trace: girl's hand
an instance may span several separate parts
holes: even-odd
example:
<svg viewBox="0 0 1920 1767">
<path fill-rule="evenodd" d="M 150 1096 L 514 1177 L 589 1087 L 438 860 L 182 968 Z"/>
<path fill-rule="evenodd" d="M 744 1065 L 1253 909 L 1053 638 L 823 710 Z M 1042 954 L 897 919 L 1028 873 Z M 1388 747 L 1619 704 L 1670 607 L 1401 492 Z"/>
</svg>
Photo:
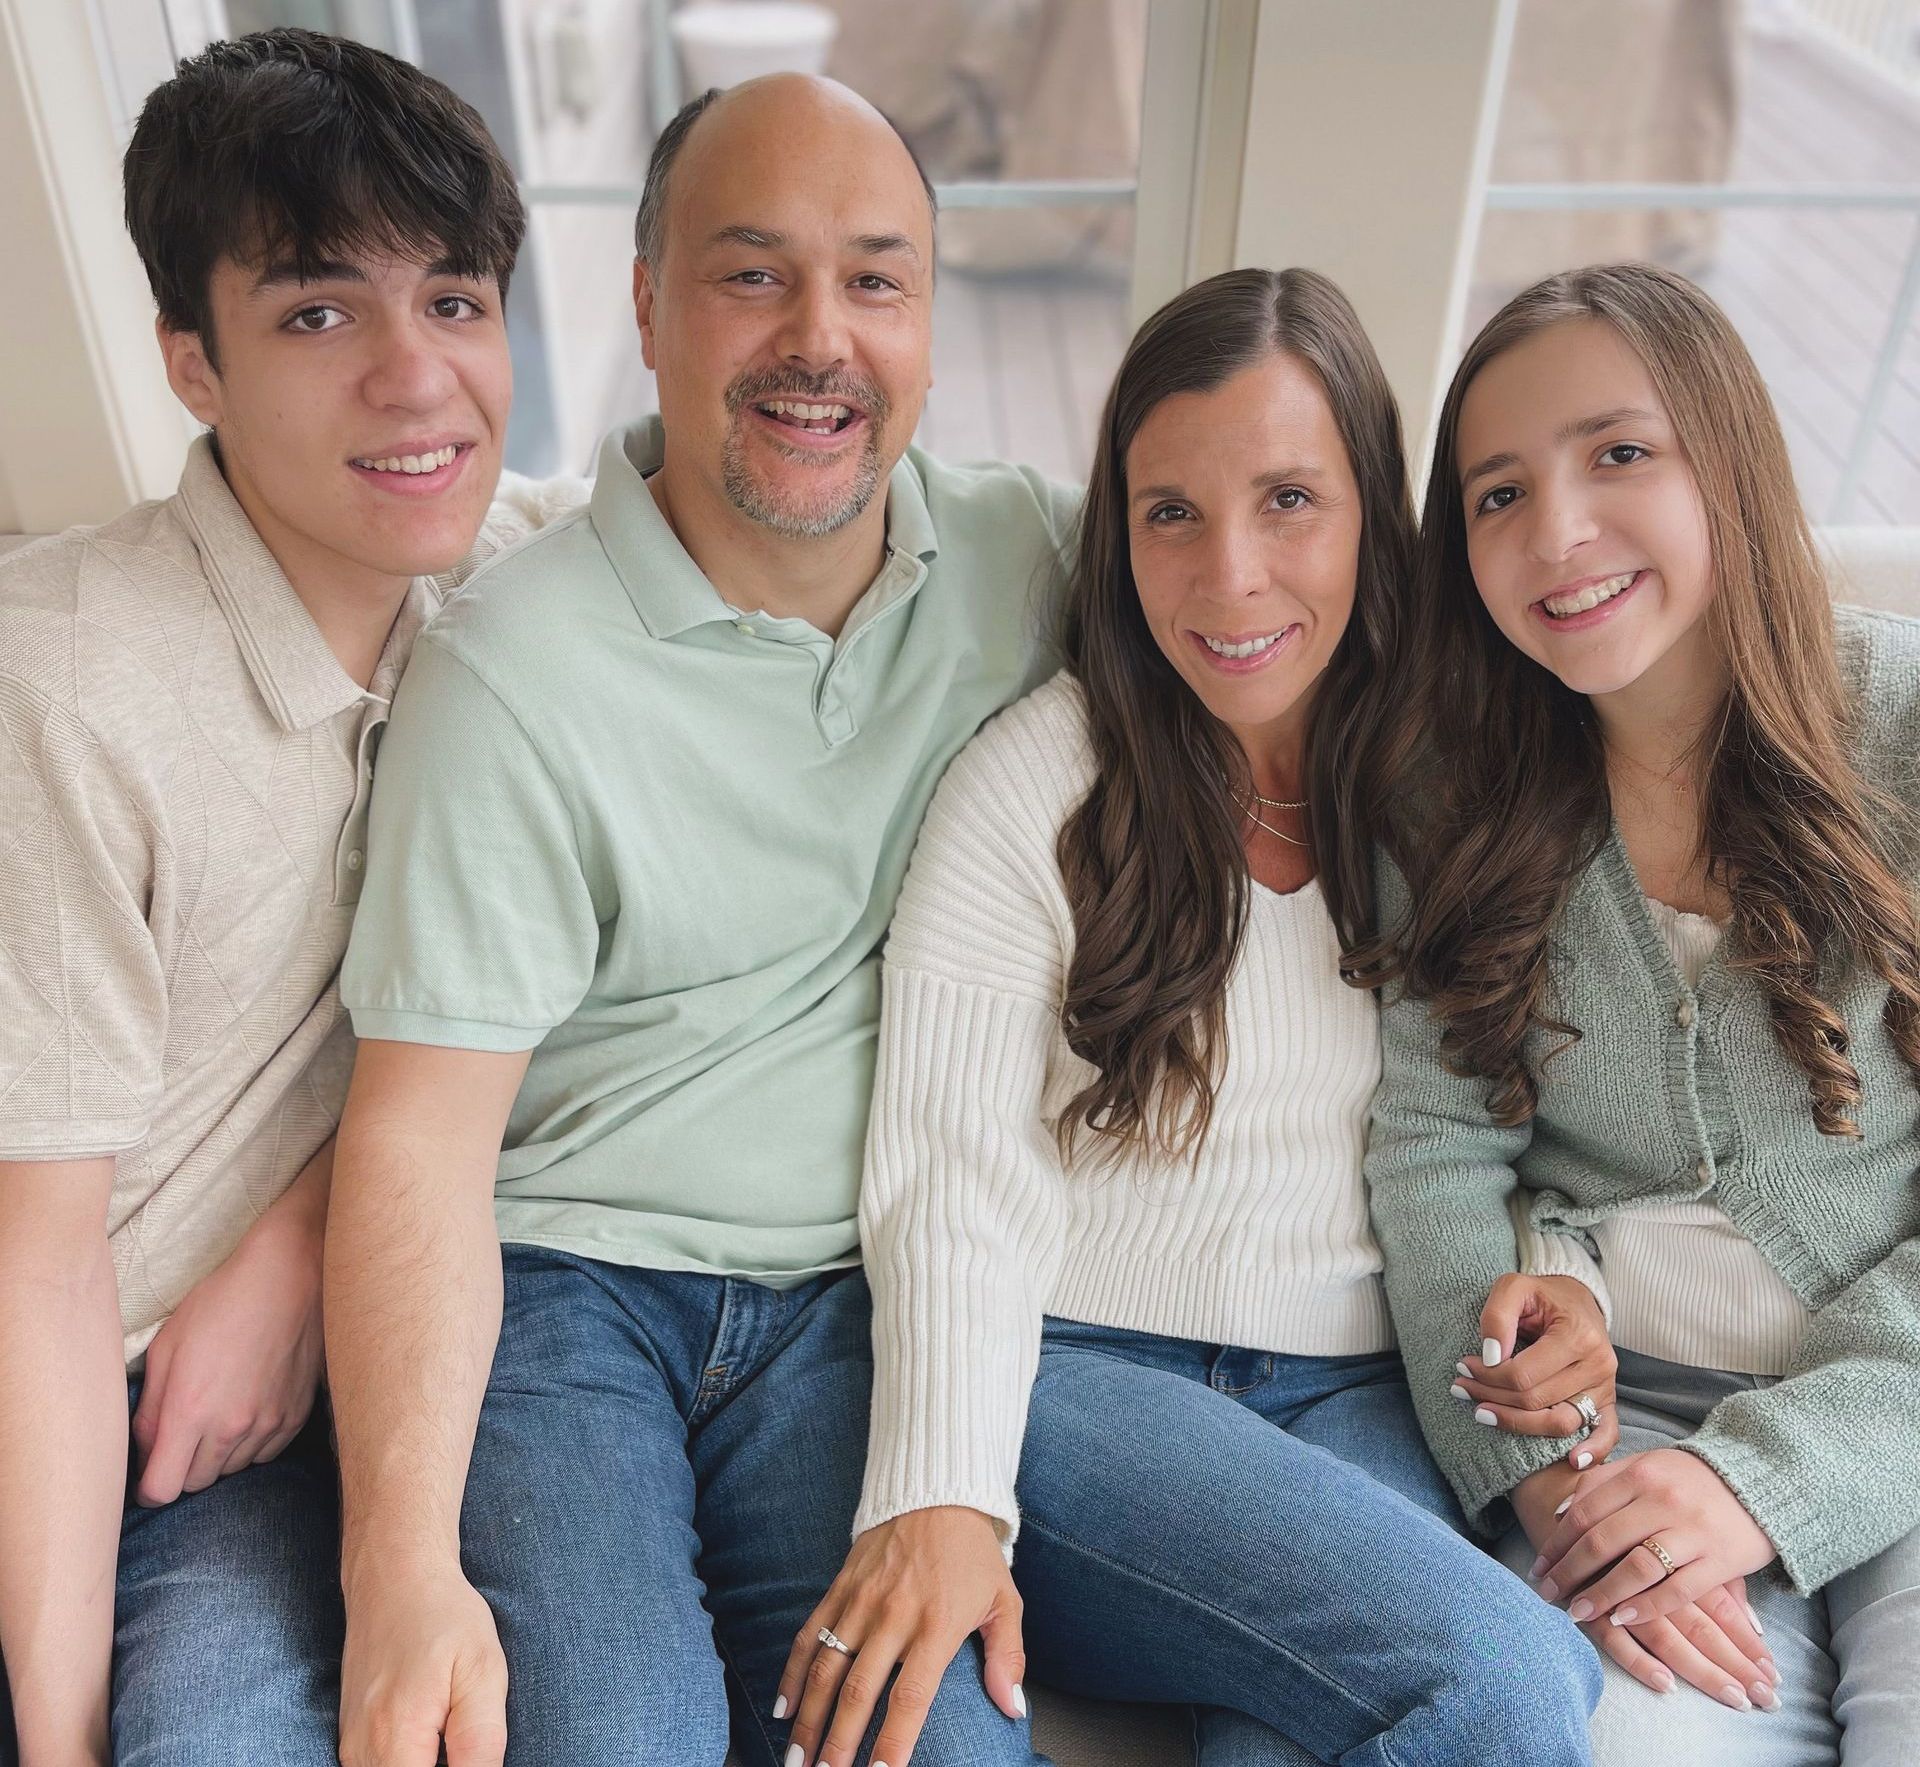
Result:
<svg viewBox="0 0 1920 1767">
<path fill-rule="evenodd" d="M 883 1689 L 899 1667 L 872 1758 L 891 1767 L 905 1767 L 946 1669 L 968 1637 L 979 1630 L 986 1648 L 985 1685 L 990 1698 L 1012 1719 L 1025 1718 L 1021 1605 L 990 1517 L 970 1508 L 940 1507 L 909 1512 L 860 1534 L 839 1577 L 798 1633 L 779 1690 L 775 1719 L 799 1706 L 790 1734 L 799 1767 L 850 1767 Z M 820 1642 L 822 1627 L 849 1646 L 849 1655 Z"/>
<path fill-rule="evenodd" d="M 1737 1710 L 1753 1703 L 1772 1711 L 1777 1705 L 1778 1670 L 1761 1637 L 1741 1580 L 1736 1580 L 1647 1623 L 1616 1626 L 1603 1614 L 1582 1626 L 1592 1643 L 1642 1684 L 1659 1693 L 1671 1692 L 1678 1678 Z M 1530 1540 L 1538 1547 L 1552 1536 L 1562 1516 L 1567 1514 L 1584 1479 L 1558 1463 L 1531 1476 L 1512 1492 L 1513 1505 Z"/>
<path fill-rule="evenodd" d="M 1774 1546 L 1719 1475 L 1696 1455 L 1672 1447 L 1633 1455 L 1583 1474 L 1577 1493 L 1542 1546 L 1533 1571 L 1543 1597 L 1568 1602 L 1569 1615 L 1577 1621 L 1603 1617 L 1615 1625 L 1641 1624 L 1670 1615 L 1720 1586 L 1763 1569 L 1776 1557 Z"/>
<path fill-rule="evenodd" d="M 1576 1437 L 1584 1423 L 1571 1401 L 1584 1392 L 1600 1413 L 1599 1426 L 1569 1447 L 1567 1463 L 1579 1470 L 1605 1460 L 1619 1442 L 1615 1388 L 1617 1361 L 1598 1302 L 1584 1284 L 1569 1276 L 1503 1276 L 1492 1288 L 1481 1316 L 1482 1352 L 1459 1362 L 1451 1391 L 1462 1404 L 1472 1403 L 1476 1420 L 1526 1436 Z"/>
</svg>

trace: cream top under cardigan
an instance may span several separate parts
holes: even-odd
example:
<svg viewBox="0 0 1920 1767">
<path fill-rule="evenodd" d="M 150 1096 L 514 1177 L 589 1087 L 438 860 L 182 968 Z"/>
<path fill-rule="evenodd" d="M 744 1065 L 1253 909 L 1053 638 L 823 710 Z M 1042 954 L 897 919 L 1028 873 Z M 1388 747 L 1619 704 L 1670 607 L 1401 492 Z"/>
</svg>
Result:
<svg viewBox="0 0 1920 1767">
<path fill-rule="evenodd" d="M 989 724 L 953 764 L 934 799 L 911 864 L 886 949 L 881 1039 L 860 1219 L 874 1306 L 875 1381 L 869 1456 L 856 1533 L 912 1508 L 964 1504 L 994 1516 L 1009 1541 L 1016 1529 L 1015 1480 L 1044 1315 L 1238 1347 L 1304 1354 L 1378 1353 L 1394 1343 L 1362 1178 L 1368 1110 L 1380 1067 L 1375 1000 L 1338 980 L 1339 942 L 1316 884 L 1286 896 L 1253 887 L 1245 942 L 1226 997 L 1226 1053 L 1209 1134 L 1191 1165 L 1131 1158 L 1114 1171 L 1062 1168 L 1052 1124 L 1093 1070 L 1066 1047 L 1059 1016 L 1074 930 L 1054 853 L 1059 830 L 1094 778 L 1080 688 L 1063 674 Z"/>
</svg>

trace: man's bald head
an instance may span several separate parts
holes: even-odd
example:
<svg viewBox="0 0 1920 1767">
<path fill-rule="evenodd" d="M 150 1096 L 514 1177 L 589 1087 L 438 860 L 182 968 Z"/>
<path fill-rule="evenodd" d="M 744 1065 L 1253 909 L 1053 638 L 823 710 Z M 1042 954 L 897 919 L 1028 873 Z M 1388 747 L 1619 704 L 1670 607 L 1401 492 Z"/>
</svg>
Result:
<svg viewBox="0 0 1920 1767">
<path fill-rule="evenodd" d="M 818 127 L 848 133 L 848 146 L 891 138 L 891 149 L 905 154 L 925 191 L 931 233 L 937 213 L 937 199 L 930 179 L 910 144 L 882 112 L 842 84 L 816 76 L 784 73 L 754 79 L 727 89 L 711 88 L 684 105 L 658 137 L 651 155 L 635 226 L 635 257 L 657 268 L 665 247 L 670 176 L 698 123 L 713 113 L 702 134 L 725 127 L 737 129 L 750 138 L 772 130 L 791 143 L 795 131 Z M 702 139 L 702 148 L 725 145 Z"/>
</svg>

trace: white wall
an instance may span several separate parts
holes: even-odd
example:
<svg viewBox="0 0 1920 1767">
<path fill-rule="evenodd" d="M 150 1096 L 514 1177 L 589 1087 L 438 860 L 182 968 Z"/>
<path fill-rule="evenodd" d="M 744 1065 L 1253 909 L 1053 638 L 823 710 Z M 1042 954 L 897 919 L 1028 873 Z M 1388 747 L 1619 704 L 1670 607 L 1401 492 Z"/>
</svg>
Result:
<svg viewBox="0 0 1920 1767">
<path fill-rule="evenodd" d="M 0 528 L 51 531 L 75 522 L 107 520 L 135 501 L 172 490 L 192 428 L 165 385 L 152 332 L 152 308 L 145 278 L 121 223 L 118 151 L 111 110 L 82 0 L 0 0 L 0 240 L 0 338 Z"/>
</svg>

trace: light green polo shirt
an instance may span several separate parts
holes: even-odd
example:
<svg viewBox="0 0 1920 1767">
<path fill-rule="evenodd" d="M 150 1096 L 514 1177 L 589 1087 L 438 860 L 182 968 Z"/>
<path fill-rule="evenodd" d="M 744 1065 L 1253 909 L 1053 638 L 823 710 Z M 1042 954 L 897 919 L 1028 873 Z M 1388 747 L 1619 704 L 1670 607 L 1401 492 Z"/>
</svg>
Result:
<svg viewBox="0 0 1920 1767">
<path fill-rule="evenodd" d="M 922 816 L 946 764 L 993 712 L 1037 686 L 1056 666 L 1046 643 L 1079 494 L 1013 467 L 952 468 L 911 450 L 889 480 L 886 561 L 834 641 L 803 620 L 740 612 L 723 601 L 674 536 L 642 480 L 663 458 L 657 417 L 607 437 L 590 506 L 489 564 L 419 639 L 378 757 L 365 883 L 341 987 L 359 1037 L 532 1054 L 497 1168 L 496 1205 L 501 1237 L 629 1265 L 743 1275 L 781 1284 L 858 1260 L 856 1206 L 876 1044 L 881 944 Z"/>
</svg>

